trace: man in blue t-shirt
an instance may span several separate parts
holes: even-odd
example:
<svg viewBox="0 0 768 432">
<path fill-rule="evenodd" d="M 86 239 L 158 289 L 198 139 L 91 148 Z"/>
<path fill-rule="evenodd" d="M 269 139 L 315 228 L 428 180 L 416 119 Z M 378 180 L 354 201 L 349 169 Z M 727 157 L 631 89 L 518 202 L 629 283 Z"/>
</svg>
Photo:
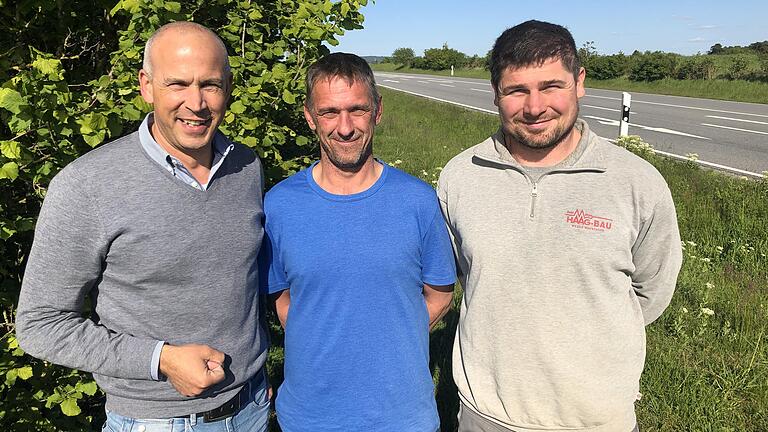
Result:
<svg viewBox="0 0 768 432">
<path fill-rule="evenodd" d="M 439 424 L 429 366 L 429 330 L 449 308 L 456 268 L 449 238 L 434 191 L 428 184 L 372 158 L 373 133 L 383 111 L 371 69 L 364 60 L 352 54 L 334 53 L 319 60 L 308 70 L 305 118 L 320 140 L 321 160 L 275 186 L 265 197 L 266 228 L 265 256 L 269 266 L 267 288 L 275 299 L 277 314 L 285 330 L 285 379 L 277 394 L 277 417 L 283 431 L 344 432 L 436 432 Z"/>
</svg>

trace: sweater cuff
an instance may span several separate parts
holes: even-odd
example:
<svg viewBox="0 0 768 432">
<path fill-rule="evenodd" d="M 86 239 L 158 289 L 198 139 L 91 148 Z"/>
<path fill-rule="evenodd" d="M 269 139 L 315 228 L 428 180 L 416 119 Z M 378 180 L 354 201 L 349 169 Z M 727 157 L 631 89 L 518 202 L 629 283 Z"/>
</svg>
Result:
<svg viewBox="0 0 768 432">
<path fill-rule="evenodd" d="M 153 351 L 150 367 L 150 375 L 153 381 L 160 381 L 163 379 L 160 375 L 159 369 L 160 363 L 160 356 L 162 349 L 165 344 L 165 341 L 158 341 Z"/>
</svg>

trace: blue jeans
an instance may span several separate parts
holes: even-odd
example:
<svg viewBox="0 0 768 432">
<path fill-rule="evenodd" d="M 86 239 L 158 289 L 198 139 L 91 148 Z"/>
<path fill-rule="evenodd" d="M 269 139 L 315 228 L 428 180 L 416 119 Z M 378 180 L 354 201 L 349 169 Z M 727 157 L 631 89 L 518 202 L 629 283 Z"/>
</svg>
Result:
<svg viewBox="0 0 768 432">
<path fill-rule="evenodd" d="M 266 380 L 258 380 L 260 385 L 254 385 L 250 392 L 249 402 L 238 412 L 233 416 L 220 420 L 207 423 L 193 414 L 186 417 L 159 419 L 138 419 L 122 416 L 116 413 L 107 411 L 107 419 L 101 432 L 249 432 L 267 432 L 270 402 L 267 395 L 267 385 Z"/>
</svg>

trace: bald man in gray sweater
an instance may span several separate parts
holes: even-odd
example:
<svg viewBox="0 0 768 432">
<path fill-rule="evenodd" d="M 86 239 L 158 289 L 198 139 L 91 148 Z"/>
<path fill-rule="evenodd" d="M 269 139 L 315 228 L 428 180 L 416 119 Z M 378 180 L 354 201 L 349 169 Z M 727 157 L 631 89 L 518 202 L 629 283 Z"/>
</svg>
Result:
<svg viewBox="0 0 768 432">
<path fill-rule="evenodd" d="M 228 141 L 217 129 L 224 116 L 232 84 L 226 49 L 215 33 L 195 23 L 178 22 L 161 27 L 149 40 L 139 78 L 144 99 L 155 106 L 138 131 L 96 149 L 65 167 L 51 182 L 37 224 L 34 241 L 24 277 L 16 321 L 18 341 L 27 353 L 64 366 L 90 372 L 106 394 L 107 431 L 193 430 L 198 431 L 266 431 L 269 404 L 264 369 L 267 341 L 260 319 L 257 257 L 263 236 L 262 165 L 251 150 Z M 83 310 L 87 296 L 92 302 L 89 316 Z"/>
</svg>

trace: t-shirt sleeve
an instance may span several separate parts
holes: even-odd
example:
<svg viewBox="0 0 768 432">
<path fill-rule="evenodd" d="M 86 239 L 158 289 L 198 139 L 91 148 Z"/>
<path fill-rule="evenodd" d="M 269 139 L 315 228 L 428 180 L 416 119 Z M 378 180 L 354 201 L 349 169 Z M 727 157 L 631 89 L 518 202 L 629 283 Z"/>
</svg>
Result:
<svg viewBox="0 0 768 432">
<path fill-rule="evenodd" d="M 265 235 L 259 257 L 259 264 L 261 275 L 260 285 L 266 294 L 272 294 L 289 288 L 287 280 L 284 266 L 282 261 L 277 239 L 278 233 L 275 232 L 275 224 L 270 222 L 269 212 L 267 212 L 265 227 Z"/>
<path fill-rule="evenodd" d="M 422 279 L 424 283 L 431 285 L 449 285 L 455 283 L 456 279 L 456 269 L 452 246 L 446 226 L 435 197 L 430 220 L 425 234 L 422 241 Z"/>
</svg>

